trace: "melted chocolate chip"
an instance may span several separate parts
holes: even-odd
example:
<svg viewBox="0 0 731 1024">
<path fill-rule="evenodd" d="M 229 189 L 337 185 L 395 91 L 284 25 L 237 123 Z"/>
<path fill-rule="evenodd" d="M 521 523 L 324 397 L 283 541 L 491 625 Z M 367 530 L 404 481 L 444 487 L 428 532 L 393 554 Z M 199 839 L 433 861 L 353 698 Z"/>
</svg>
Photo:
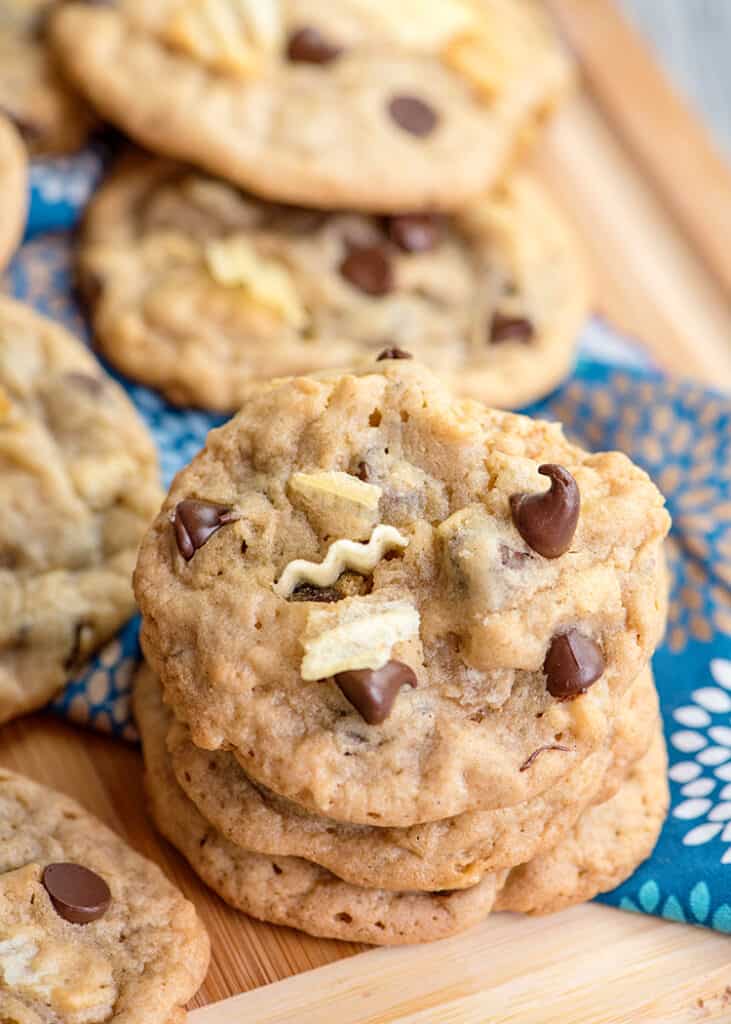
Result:
<svg viewBox="0 0 731 1024">
<path fill-rule="evenodd" d="M 231 507 L 215 503 L 193 499 L 185 499 L 177 504 L 173 518 L 173 522 L 178 549 L 186 561 L 190 560 L 196 551 L 204 545 L 216 531 L 225 525 L 234 522 L 239 516 Z"/>
<path fill-rule="evenodd" d="M 102 378 L 89 374 L 72 371 L 64 374 L 64 379 L 71 387 L 85 392 L 90 396 L 95 398 L 100 396 L 104 390 L 105 382 Z"/>
<path fill-rule="evenodd" d="M 342 48 L 328 41 L 318 29 L 312 26 L 305 26 L 292 33 L 288 41 L 287 56 L 291 62 L 321 64 L 327 64 L 336 59 L 342 52 Z"/>
<path fill-rule="evenodd" d="M 379 354 L 376 361 L 393 360 L 407 360 L 413 358 L 412 354 L 406 351 L 396 347 L 385 349 Z"/>
<path fill-rule="evenodd" d="M 111 892 L 106 882 L 94 872 L 80 865 L 68 862 L 50 863 L 43 871 L 42 882 L 58 915 L 68 922 L 74 924 L 86 924 L 99 919 L 106 913 L 111 901 Z"/>
<path fill-rule="evenodd" d="M 590 638 L 573 629 L 553 637 L 544 662 L 543 670 L 546 676 L 548 693 L 561 700 L 573 699 L 587 690 L 590 685 L 600 678 L 605 668 L 605 661 L 601 648 Z"/>
<path fill-rule="evenodd" d="M 501 564 L 507 568 L 514 569 L 520 569 L 524 567 L 526 563 L 532 560 L 530 553 L 513 549 L 504 544 L 499 544 L 499 551 Z"/>
<path fill-rule="evenodd" d="M 444 222 L 442 218 L 435 215 L 405 214 L 391 217 L 388 223 L 388 229 L 391 240 L 404 251 L 413 253 L 424 252 L 432 249 L 441 241 L 444 231 Z"/>
<path fill-rule="evenodd" d="M 496 312 L 490 324 L 489 339 L 492 344 L 498 344 L 510 341 L 514 341 L 529 344 L 535 338 L 535 328 L 533 324 L 528 318 L 516 316 L 509 316 Z"/>
<path fill-rule="evenodd" d="M 366 482 L 369 478 L 369 469 L 367 463 L 364 461 L 360 461 L 357 467 L 357 471 L 355 475 L 362 481 Z"/>
<path fill-rule="evenodd" d="M 570 752 L 570 748 L 561 744 L 553 743 L 555 744 L 547 744 L 540 747 L 533 751 L 520 767 L 519 772 L 525 772 L 535 762 L 542 753 L 550 751 L 555 751 Z"/>
<path fill-rule="evenodd" d="M 379 297 L 387 294 L 394 288 L 394 277 L 392 265 L 384 247 L 379 245 L 365 246 L 351 245 L 339 268 L 342 275 L 350 284 L 369 295 Z"/>
<path fill-rule="evenodd" d="M 309 602 L 332 603 L 339 601 L 345 596 L 333 586 L 321 588 L 311 584 L 301 584 L 295 589 L 291 595 L 290 600 L 297 602 Z"/>
<path fill-rule="evenodd" d="M 409 666 L 397 661 L 390 661 L 383 668 L 376 670 L 365 669 L 348 671 L 335 675 L 334 679 L 344 696 L 355 708 L 368 725 L 380 725 L 389 715 L 395 700 L 402 686 L 417 687 L 417 678 Z"/>
<path fill-rule="evenodd" d="M 510 504 L 513 521 L 521 536 L 532 549 L 547 558 L 557 558 L 568 550 L 575 534 L 580 510 L 580 493 L 574 477 L 562 466 L 550 464 L 542 464 L 538 472 L 550 478 L 551 486 L 547 491 L 533 494 L 516 494 L 511 496 Z"/>
<path fill-rule="evenodd" d="M 405 131 L 419 137 L 423 137 L 432 133 L 436 127 L 438 120 L 438 115 L 431 106 L 418 97 L 406 95 L 392 97 L 388 105 L 388 112 L 395 123 Z"/>
</svg>

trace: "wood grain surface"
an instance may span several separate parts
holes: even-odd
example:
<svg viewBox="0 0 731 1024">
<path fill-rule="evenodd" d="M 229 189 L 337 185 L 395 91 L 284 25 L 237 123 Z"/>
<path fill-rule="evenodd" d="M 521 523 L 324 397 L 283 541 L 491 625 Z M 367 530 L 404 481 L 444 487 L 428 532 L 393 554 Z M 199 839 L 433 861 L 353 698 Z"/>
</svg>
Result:
<svg viewBox="0 0 731 1024">
<path fill-rule="evenodd" d="M 542 921 L 499 916 L 466 935 L 426 948 L 369 952 L 345 963 L 334 963 L 361 951 L 356 945 L 314 939 L 286 929 L 266 926 L 233 911 L 202 886 L 175 852 L 154 834 L 145 817 L 141 760 L 137 750 L 41 715 L 5 726 L 0 734 L 0 763 L 75 796 L 143 853 L 157 861 L 195 902 L 214 939 L 211 973 L 193 1005 L 201 1006 L 244 992 L 236 1001 L 198 1011 L 190 1024 L 291 1021 L 383 1024 L 396 1020 L 418 1023 L 600 1024 L 731 1020 L 731 941 L 712 932 L 625 914 L 594 904 Z M 535 160 L 540 174 L 551 184 L 581 233 L 594 274 L 597 310 L 625 330 L 643 339 L 661 366 L 731 390 L 731 312 L 728 299 L 726 245 L 731 183 L 725 171 L 701 151 L 689 161 L 685 139 L 689 115 L 663 85 L 645 51 L 605 0 L 549 0 L 584 68 L 586 86 L 553 127 Z M 682 166 L 686 191 L 700 197 L 713 188 L 719 207 L 714 216 L 677 196 L 675 176 L 658 168 L 658 149 L 668 165 Z M 627 58 L 623 91 L 608 79 Z M 653 145 L 642 144 L 642 125 L 653 125 Z M 702 130 L 692 121 L 693 139 L 703 139 Z M 300 974 L 328 963 L 322 973 Z"/>
</svg>

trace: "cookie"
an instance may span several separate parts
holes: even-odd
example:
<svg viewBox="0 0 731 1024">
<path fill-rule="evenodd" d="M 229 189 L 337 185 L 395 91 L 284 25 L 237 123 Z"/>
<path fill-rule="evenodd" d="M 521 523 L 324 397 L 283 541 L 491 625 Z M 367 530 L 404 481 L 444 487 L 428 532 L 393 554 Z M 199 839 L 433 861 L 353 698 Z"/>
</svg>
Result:
<svg viewBox="0 0 731 1024">
<path fill-rule="evenodd" d="M 22 141 L 11 122 L 0 113 L 0 271 L 4 268 L 20 241 L 24 228 L 27 206 L 27 162 Z"/>
<path fill-rule="evenodd" d="M 582 810 L 596 799 L 608 799 L 624 780 L 632 763 L 645 754 L 656 730 L 658 718 L 657 698 L 650 670 L 643 671 L 620 709 L 611 746 L 593 753 L 543 795 L 506 810 L 465 813 L 455 818 L 401 830 L 362 826 L 346 826 L 307 813 L 249 780 L 230 753 L 201 751 L 190 742 L 188 729 L 173 721 L 170 711 L 162 705 L 159 683 L 145 665 L 138 674 L 135 686 L 142 692 L 138 702 L 141 714 L 163 719 L 167 738 L 170 760 L 178 784 L 212 826 L 235 845 L 262 854 L 295 856 L 316 862 L 352 885 L 398 890 L 441 890 L 473 886 L 483 875 L 531 859 L 540 849 L 553 847 L 575 823 Z"/>
<path fill-rule="evenodd" d="M 126 375 L 162 390 L 171 401 L 226 411 L 238 410 L 250 380 L 354 365 L 390 347 L 409 351 L 463 393 L 498 406 L 519 406 L 548 392 L 569 372 L 577 333 L 587 312 L 588 294 L 584 267 L 575 237 L 541 185 L 524 173 L 452 217 L 434 215 L 381 217 L 349 212 L 321 213 L 264 202 L 180 164 L 136 154 L 127 157 L 97 194 L 87 212 L 80 261 L 80 278 L 91 307 L 98 344 L 113 364 Z"/>
<path fill-rule="evenodd" d="M 417 0 L 395 5 L 387 0 L 342 0 L 334 5 L 305 0 L 121 0 L 111 5 L 65 3 L 51 23 L 55 47 L 69 75 L 102 115 L 150 150 L 201 166 L 265 197 L 316 207 L 388 211 L 456 209 L 483 193 L 503 174 L 518 144 L 555 105 L 570 82 L 570 70 L 539 5 L 532 0 L 444 0 L 426 5 Z"/>
<path fill-rule="evenodd" d="M 0 695 L 0 723 L 44 704 L 84 663 L 90 654 L 117 631 L 135 610 L 130 578 L 141 536 L 158 509 L 161 497 L 154 444 L 122 389 L 105 374 L 86 348 L 60 327 L 19 303 L 0 297 Z"/>
<path fill-rule="evenodd" d="M 249 777 L 308 809 L 343 822 L 404 827 L 473 810 L 511 806 L 541 793 L 607 740 L 618 700 L 648 660 L 665 622 L 666 581 L 660 546 L 670 524 L 661 496 L 646 474 L 620 453 L 589 454 L 564 440 L 560 427 L 458 400 L 413 360 L 385 359 L 362 373 L 278 380 L 252 387 L 238 416 L 209 435 L 206 447 L 175 479 L 163 509 L 143 542 L 135 576 L 145 651 L 178 718 L 189 725 L 194 744 L 207 749 L 231 748 Z M 556 744 L 569 749 L 537 758 L 526 771 L 519 770 L 537 748 Z"/>
<path fill-rule="evenodd" d="M 32 156 L 72 153 L 82 146 L 95 122 L 91 111 L 65 78 L 46 42 L 46 23 L 54 8 L 62 6 L 63 0 L 4 0 L 0 6 L 0 109 L 15 123 Z"/>
<path fill-rule="evenodd" d="M 119 1021 L 128 1024 L 165 1024 L 183 1021 L 182 1006 L 193 996 L 205 977 L 209 956 L 209 939 L 193 907 L 159 870 L 71 799 L 6 770 L 0 768 L 0 1019 L 9 1024 L 75 1024 Z"/>
<path fill-rule="evenodd" d="M 159 690 L 144 684 L 135 689 L 134 705 L 142 739 L 151 814 L 160 832 L 181 851 L 198 875 L 228 903 L 254 917 L 273 923 L 293 927 L 318 936 L 385 945 L 435 940 L 459 932 L 482 920 L 489 912 L 505 873 L 487 877 L 469 890 L 439 893 L 397 892 L 352 886 L 310 861 L 290 856 L 267 856 L 242 849 L 226 839 L 207 822 L 177 784 L 165 746 L 166 720 L 160 713 Z"/>
<path fill-rule="evenodd" d="M 612 799 L 585 812 L 570 835 L 553 850 L 512 871 L 497 901 L 496 909 L 535 914 L 551 913 L 584 901 L 614 888 L 627 878 L 653 851 L 669 807 L 669 792 L 667 778 L 667 757 L 662 733 L 659 729 L 656 738 L 649 752 L 632 770 L 628 779 Z"/>
</svg>

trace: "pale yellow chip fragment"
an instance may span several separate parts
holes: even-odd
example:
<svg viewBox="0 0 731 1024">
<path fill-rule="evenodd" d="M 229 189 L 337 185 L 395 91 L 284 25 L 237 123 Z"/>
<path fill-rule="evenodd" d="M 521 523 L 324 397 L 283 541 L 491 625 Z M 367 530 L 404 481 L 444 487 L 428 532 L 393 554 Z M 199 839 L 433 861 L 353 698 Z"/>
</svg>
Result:
<svg viewBox="0 0 731 1024">
<path fill-rule="evenodd" d="M 419 611 L 407 601 L 374 601 L 355 598 L 340 602 L 333 608 L 310 610 L 302 642 L 305 653 L 301 667 L 301 677 L 307 681 L 324 679 L 345 671 L 363 669 L 377 670 L 388 663 L 394 645 L 418 637 L 420 621 Z"/>
<path fill-rule="evenodd" d="M 399 44 L 408 49 L 431 53 L 438 52 L 455 36 L 469 31 L 479 23 L 479 0 L 397 0 L 345 0 L 346 8 L 357 13 L 370 28 L 388 40 Z"/>
<path fill-rule="evenodd" d="M 377 485 L 369 484 L 350 474 L 340 471 L 325 471 L 311 474 L 299 472 L 293 474 L 289 481 L 290 488 L 306 497 L 322 495 L 361 506 L 369 510 L 377 510 L 382 491 Z"/>
<path fill-rule="evenodd" d="M 174 10 L 162 33 L 163 41 L 187 53 L 215 71 L 238 77 L 249 77 L 259 73 L 267 59 L 281 49 L 283 33 L 280 0 L 182 0 Z"/>
<path fill-rule="evenodd" d="M 303 508 L 314 527 L 323 535 L 344 535 L 354 540 L 363 540 L 369 537 L 379 518 L 379 505 L 382 492 L 380 487 L 367 483 L 352 475 L 341 471 L 324 471 L 317 473 L 294 473 L 290 479 L 288 486 L 293 503 Z"/>
<path fill-rule="evenodd" d="M 298 330 L 306 326 L 309 318 L 299 296 L 291 275 L 285 266 L 276 261 L 260 257 L 250 242 L 239 236 L 233 236 L 225 240 L 210 242 L 205 248 L 204 254 L 207 267 L 214 280 L 225 286 L 241 288 L 248 299 L 268 309 L 289 325 Z"/>
<path fill-rule="evenodd" d="M 381 524 L 374 529 L 367 544 L 359 543 L 346 539 L 339 539 L 331 545 L 325 558 L 320 564 L 302 559 L 296 559 L 286 566 L 280 578 L 273 586 L 274 592 L 287 599 L 299 585 L 305 583 L 321 588 L 328 587 L 335 583 L 342 573 L 348 570 L 365 575 L 372 571 L 387 551 L 396 548 L 402 549 L 408 546 L 409 540 L 393 526 Z"/>
</svg>

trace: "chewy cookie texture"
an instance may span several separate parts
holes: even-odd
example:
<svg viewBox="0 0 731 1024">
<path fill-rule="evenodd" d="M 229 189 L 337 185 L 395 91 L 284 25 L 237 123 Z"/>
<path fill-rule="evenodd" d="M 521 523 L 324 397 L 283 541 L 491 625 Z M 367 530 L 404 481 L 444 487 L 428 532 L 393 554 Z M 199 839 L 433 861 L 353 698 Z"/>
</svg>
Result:
<svg viewBox="0 0 731 1024">
<path fill-rule="evenodd" d="M 460 392 L 497 406 L 519 406 L 551 390 L 567 374 L 588 303 L 586 276 L 576 239 L 542 186 L 523 172 L 455 215 L 409 214 L 386 217 L 351 212 L 328 213 L 268 203 L 184 165 L 134 153 L 123 159 L 86 211 L 78 274 L 92 313 L 100 347 L 122 372 L 162 390 L 173 402 L 236 411 L 252 379 L 348 366 L 372 359 L 388 344 L 407 350 Z"/>
<path fill-rule="evenodd" d="M 44 704 L 105 640 L 109 639 L 135 611 L 130 579 L 140 538 L 160 504 L 157 459 L 152 440 L 122 389 L 107 376 L 85 347 L 60 327 L 10 299 L 0 298 L 0 647 L 0 723 Z"/>
<path fill-rule="evenodd" d="M 49 23 L 56 53 L 69 77 L 102 115 L 151 150 L 199 165 L 265 197 L 312 206 L 397 212 L 457 208 L 480 195 L 503 175 L 519 144 L 552 109 L 570 82 L 569 68 L 545 22 L 540 4 L 529 0 L 401 0 L 341 0 L 337 3 L 297 0 L 121 0 L 111 4 L 64 3 Z"/>
<path fill-rule="evenodd" d="M 210 953 L 207 935 L 192 905 L 169 883 L 157 867 L 130 849 L 124 842 L 71 799 L 0 768 L 0 1020 L 5 1024 L 168 1024 L 183 1020 L 182 1006 L 194 995 L 206 972 Z"/>
<path fill-rule="evenodd" d="M 135 578 L 144 647 L 172 705 L 198 747 L 231 749 L 249 777 L 314 812 L 346 822 L 403 827 L 472 810 L 511 806 L 540 793 L 607 740 L 618 701 L 651 656 L 664 624 L 666 579 L 661 547 L 669 522 L 660 494 L 645 474 L 620 453 L 589 454 L 566 442 L 559 427 L 456 400 L 414 360 L 385 359 L 359 374 L 280 380 L 252 388 L 238 417 L 210 435 L 205 450 L 176 479 L 161 513 L 143 542 Z M 322 566 L 344 542 L 368 560 L 336 562 L 342 575 L 322 581 Z M 400 537 L 388 550 L 373 541 L 385 527 Z M 566 747 L 539 757 L 523 773 L 518 769 L 539 747 Z M 298 585 L 280 591 L 296 565 Z M 181 514 L 189 543 L 180 546 Z M 359 491 L 339 473 L 372 489 Z M 539 552 L 550 541 L 552 558 Z"/>
</svg>

